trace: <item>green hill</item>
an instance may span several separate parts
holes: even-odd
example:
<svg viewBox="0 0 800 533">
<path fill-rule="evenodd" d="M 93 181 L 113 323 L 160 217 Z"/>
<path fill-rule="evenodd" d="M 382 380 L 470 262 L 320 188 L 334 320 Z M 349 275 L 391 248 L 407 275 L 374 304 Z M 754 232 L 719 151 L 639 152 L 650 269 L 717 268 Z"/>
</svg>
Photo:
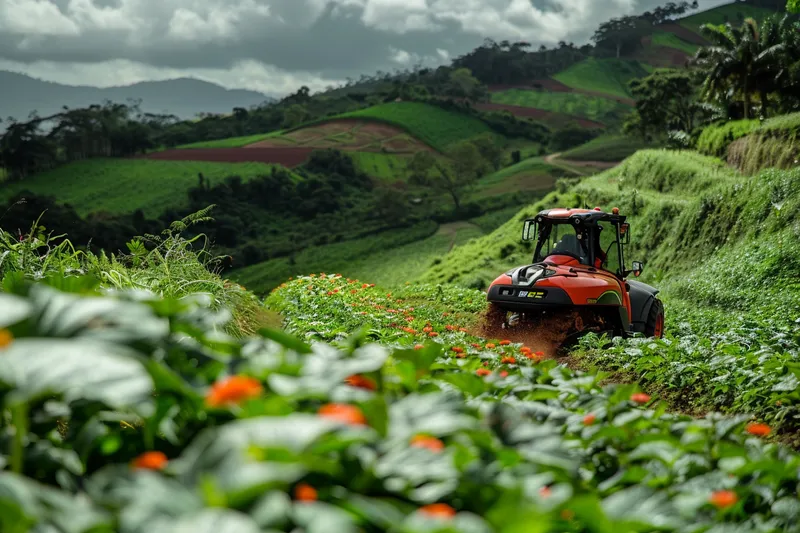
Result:
<svg viewBox="0 0 800 533">
<path fill-rule="evenodd" d="M 613 97 L 630 98 L 630 94 L 627 85 L 630 80 L 643 77 L 648 74 L 647 70 L 636 61 L 628 60 L 590 58 L 578 63 L 552 77 L 558 81 L 572 88 L 606 94 Z"/>
<path fill-rule="evenodd" d="M 575 93 L 554 92 L 518 89 L 510 89 L 505 91 L 491 93 L 491 99 L 492 103 L 529 107 L 547 111 L 582 117 L 604 123 L 620 121 L 624 115 L 630 112 L 630 107 L 606 98 Z"/>
<path fill-rule="evenodd" d="M 700 34 L 700 27 L 704 24 L 712 24 L 717 25 L 729 22 L 733 24 L 738 24 L 746 18 L 753 18 L 759 22 L 764 19 L 776 13 L 774 10 L 749 4 L 742 2 L 733 2 L 691 15 L 677 21 L 680 25 L 696 33 Z"/>
<path fill-rule="evenodd" d="M 96 212 L 129 213 L 141 208 L 146 216 L 159 217 L 167 208 L 183 208 L 188 202 L 186 194 L 189 188 L 198 184 L 198 174 L 202 173 L 211 185 L 220 183 L 228 176 L 240 176 L 244 181 L 268 174 L 273 166 L 259 163 L 219 163 L 192 161 L 157 161 L 141 159 L 92 159 L 66 164 L 53 170 L 39 173 L 23 181 L 3 184 L 0 190 L 0 199 L 6 200 L 22 191 L 29 191 L 40 196 L 55 196 L 59 202 L 71 204 L 81 216 Z"/>
<path fill-rule="evenodd" d="M 333 117 L 329 120 L 352 118 L 377 121 L 392 125 L 405 130 L 414 137 L 435 148 L 442 151 L 454 143 L 472 138 L 482 134 L 491 132 L 491 128 L 485 123 L 478 119 L 468 115 L 442 109 L 436 106 L 414 102 L 393 102 L 371 107 Z"/>
</svg>

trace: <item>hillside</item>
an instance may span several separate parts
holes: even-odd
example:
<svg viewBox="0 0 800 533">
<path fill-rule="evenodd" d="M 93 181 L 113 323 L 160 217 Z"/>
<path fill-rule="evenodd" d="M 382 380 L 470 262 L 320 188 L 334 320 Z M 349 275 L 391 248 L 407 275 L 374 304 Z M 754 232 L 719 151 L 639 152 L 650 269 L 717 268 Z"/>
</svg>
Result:
<svg viewBox="0 0 800 533">
<path fill-rule="evenodd" d="M 274 99 L 270 96 L 250 90 L 230 90 L 209 82 L 188 78 L 149 82 L 142 82 L 126 86 L 102 88 L 87 86 L 73 86 L 44 81 L 26 75 L 0 70 L 0 85 L 3 89 L 3 97 L 0 101 L 0 117 L 14 117 L 19 120 L 25 120 L 32 111 L 37 111 L 40 116 L 48 116 L 62 111 L 62 107 L 79 108 L 109 100 L 116 103 L 124 103 L 131 99 L 141 99 L 141 108 L 144 112 L 173 114 L 184 119 L 193 119 L 200 113 L 230 113 L 234 107 L 248 108 Z"/>
</svg>

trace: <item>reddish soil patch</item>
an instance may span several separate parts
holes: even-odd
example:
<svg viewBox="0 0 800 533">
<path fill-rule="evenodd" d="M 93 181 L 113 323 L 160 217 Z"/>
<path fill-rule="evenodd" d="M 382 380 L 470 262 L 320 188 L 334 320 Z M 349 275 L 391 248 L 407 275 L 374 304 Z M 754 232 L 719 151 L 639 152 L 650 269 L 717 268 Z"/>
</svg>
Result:
<svg viewBox="0 0 800 533">
<path fill-rule="evenodd" d="M 588 128 L 595 128 L 604 129 L 605 125 L 599 122 L 594 121 L 585 118 L 528 107 L 489 103 L 479 103 L 475 107 L 484 111 L 508 111 L 513 115 L 518 117 L 531 118 L 544 121 L 553 120 L 558 120 L 562 121 L 567 120 L 575 120 L 581 127 Z"/>
<path fill-rule="evenodd" d="M 298 166 L 306 162 L 313 149 L 304 147 L 297 147 L 287 148 L 220 148 L 198 149 L 178 149 L 152 153 L 142 157 L 149 159 L 176 161 L 241 162 L 255 162 L 277 164 L 290 168 Z"/>
<path fill-rule="evenodd" d="M 665 23 L 658 26 L 658 30 L 671 33 L 689 43 L 703 46 L 708 45 L 708 41 L 706 40 L 700 35 L 676 23 Z"/>
<path fill-rule="evenodd" d="M 637 54 L 637 59 L 642 62 L 650 64 L 657 67 L 666 67 L 668 68 L 685 66 L 690 56 L 684 52 L 673 48 L 665 47 L 651 47 L 645 42 L 646 49 Z"/>
</svg>

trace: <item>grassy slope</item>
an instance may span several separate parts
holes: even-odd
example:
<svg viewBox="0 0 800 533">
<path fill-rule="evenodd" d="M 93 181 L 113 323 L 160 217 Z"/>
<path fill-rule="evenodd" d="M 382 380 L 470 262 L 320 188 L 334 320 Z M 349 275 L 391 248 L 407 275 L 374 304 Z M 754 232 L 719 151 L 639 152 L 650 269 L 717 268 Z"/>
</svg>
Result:
<svg viewBox="0 0 800 533">
<path fill-rule="evenodd" d="M 492 131 L 485 123 L 476 118 L 467 115 L 445 110 L 435 106 L 413 102 L 393 102 L 376 106 L 337 116 L 332 118 L 352 118 L 378 120 L 402 128 L 418 139 L 439 150 L 444 150 L 454 143 L 461 141 Z"/>
<path fill-rule="evenodd" d="M 699 46 L 685 41 L 681 39 L 675 34 L 666 32 L 658 31 L 653 34 L 652 39 L 652 45 L 657 46 L 671 48 L 679 50 L 689 55 L 694 55 L 696 51 L 700 48 Z"/>
<path fill-rule="evenodd" d="M 491 98 L 492 102 L 501 104 L 535 108 L 555 112 L 582 117 L 602 122 L 609 119 L 609 115 L 618 114 L 631 111 L 629 107 L 604 98 L 575 93 L 565 93 L 515 89 L 492 93 Z"/>
<path fill-rule="evenodd" d="M 613 59 L 600 59 L 590 58 L 576 64 L 552 77 L 558 81 L 575 89 L 593 91 L 607 94 L 615 97 L 630 98 L 627 83 L 632 79 L 643 77 L 647 75 L 647 71 L 637 62 L 633 61 Z"/>
<path fill-rule="evenodd" d="M 187 144 L 175 147 L 181 149 L 208 148 L 232 148 L 245 146 L 270 138 L 279 136 L 284 132 L 281 130 L 268 133 L 229 138 L 211 141 L 206 141 Z"/>
<path fill-rule="evenodd" d="M 798 228 L 792 222 L 800 213 L 800 169 L 789 171 L 768 170 L 753 177 L 741 176 L 718 160 L 692 152 L 640 151 L 615 169 L 585 180 L 565 194 L 552 193 L 542 201 L 520 211 L 513 219 L 490 235 L 455 249 L 419 279 L 429 283 L 451 282 L 466 286 L 484 286 L 510 266 L 529 262 L 532 249 L 518 240 L 522 221 L 545 207 L 582 205 L 619 206 L 632 223 L 632 242 L 626 260 L 643 259 L 647 265 L 642 280 L 660 287 L 666 308 L 669 335 L 681 334 L 683 341 L 640 345 L 636 352 L 629 349 L 634 340 L 607 351 L 590 350 L 583 361 L 621 372 L 671 399 L 676 407 L 696 412 L 714 409 L 753 412 L 790 431 L 796 430 L 790 418 L 794 413 L 793 387 L 787 385 L 792 378 L 786 363 L 800 359 L 800 338 L 792 332 L 800 307 L 800 286 L 795 273 L 800 270 Z M 772 390 L 781 383 L 788 388 Z"/>
<path fill-rule="evenodd" d="M 648 148 L 647 143 L 639 139 L 618 135 L 608 135 L 596 138 L 585 144 L 567 151 L 561 154 L 561 158 L 566 160 L 589 161 L 604 161 L 612 162 L 621 161 L 641 149 Z"/>
<path fill-rule="evenodd" d="M 750 17 L 760 21 L 775 13 L 774 11 L 756 6 L 736 2 L 717 7 L 712 9 L 689 16 L 678 21 L 680 25 L 699 34 L 700 28 L 703 24 L 724 24 L 727 20 L 734 24 L 738 24 L 740 19 Z"/>
<path fill-rule="evenodd" d="M 116 213 L 131 212 L 141 207 L 147 216 L 159 216 L 166 208 L 182 206 L 186 201 L 186 191 L 198 183 L 198 173 L 202 173 L 211 184 L 221 182 L 226 176 L 237 175 L 247 180 L 269 172 L 272 166 L 259 163 L 221 163 L 186 161 L 158 161 L 138 159 L 94 159 L 70 163 L 53 170 L 40 173 L 22 182 L 10 184 L 2 188 L 0 198 L 6 199 L 20 191 L 28 190 L 38 195 L 52 195 L 62 202 L 73 205 L 80 215 L 101 211 Z"/>
</svg>

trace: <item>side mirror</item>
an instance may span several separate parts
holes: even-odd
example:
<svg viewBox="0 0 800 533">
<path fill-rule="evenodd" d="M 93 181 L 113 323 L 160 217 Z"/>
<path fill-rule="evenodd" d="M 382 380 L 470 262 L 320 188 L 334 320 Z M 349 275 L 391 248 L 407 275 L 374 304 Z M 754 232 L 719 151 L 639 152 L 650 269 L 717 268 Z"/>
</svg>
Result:
<svg viewBox="0 0 800 533">
<path fill-rule="evenodd" d="M 532 233 L 535 238 L 536 228 L 533 220 L 526 220 L 524 223 L 522 239 L 525 242 L 532 240 Z"/>
<path fill-rule="evenodd" d="M 633 267 L 631 272 L 633 273 L 635 277 L 639 277 L 643 271 L 644 267 L 643 263 L 639 261 L 633 261 L 632 266 Z"/>
</svg>

